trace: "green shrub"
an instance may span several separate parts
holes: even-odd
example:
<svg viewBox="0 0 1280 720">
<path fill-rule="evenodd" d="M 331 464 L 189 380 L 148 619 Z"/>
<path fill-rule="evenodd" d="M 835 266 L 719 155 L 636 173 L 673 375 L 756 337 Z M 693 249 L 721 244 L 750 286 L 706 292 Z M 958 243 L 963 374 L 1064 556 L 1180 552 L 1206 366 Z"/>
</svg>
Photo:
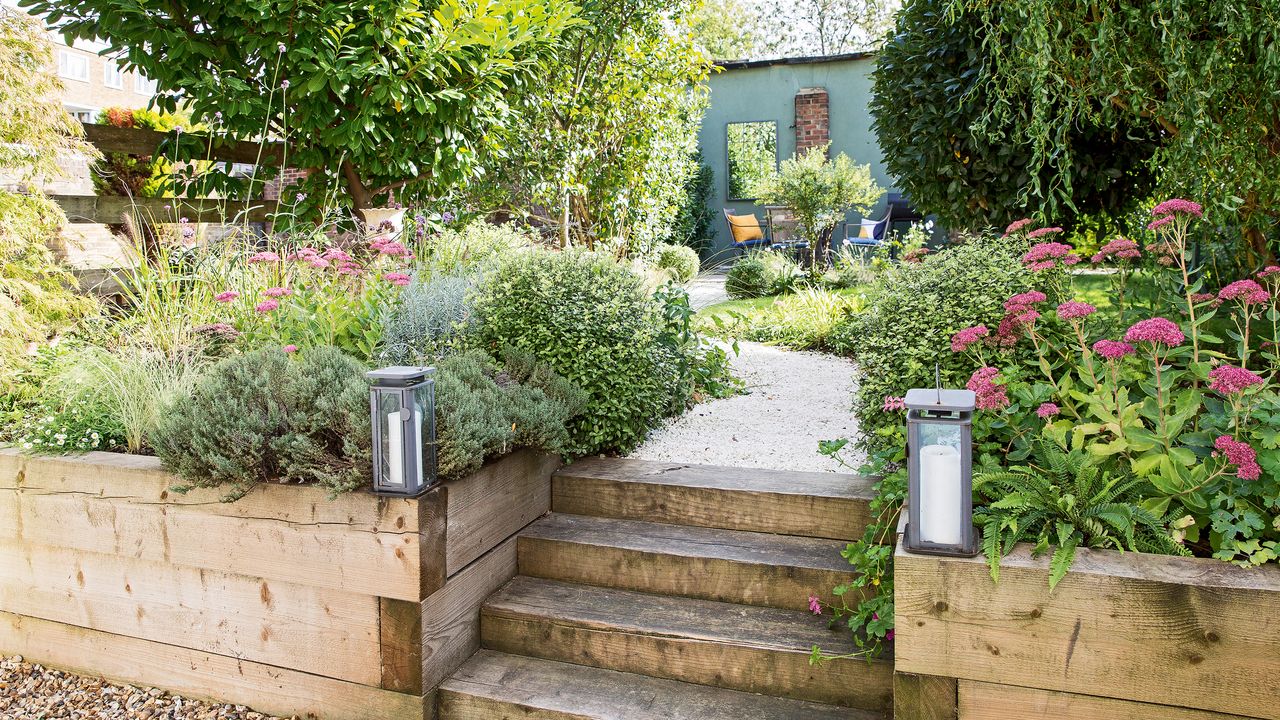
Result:
<svg viewBox="0 0 1280 720">
<path fill-rule="evenodd" d="M 725 288 L 730 298 L 739 299 L 762 297 L 790 292 L 796 288 L 804 278 L 804 272 L 799 263 L 784 253 L 771 251 L 759 250 L 750 252 L 736 262 L 727 274 Z"/>
<path fill-rule="evenodd" d="M 86 398 L 78 398 L 68 402 L 50 399 L 37 404 L 23 421 L 15 425 L 11 434 L 14 442 L 23 452 L 35 454 L 59 454 L 94 451 L 112 451 L 126 448 L 125 429 L 109 407 Z"/>
<path fill-rule="evenodd" d="M 194 487 L 232 486 L 225 500 L 239 499 L 258 482 L 279 481 L 318 483 L 334 494 L 349 491 L 369 481 L 371 473 L 369 395 L 364 366 L 334 347 L 315 347 L 292 356 L 279 349 L 263 349 L 223 360 L 196 384 L 189 396 L 176 399 L 167 406 L 151 436 L 151 443 L 166 467 Z"/>
<path fill-rule="evenodd" d="M 856 362 L 858 385 L 854 406 L 865 444 L 875 447 L 878 429 L 901 425 L 901 415 L 882 410 L 885 396 L 902 396 L 909 387 L 933 387 L 935 362 L 940 364 L 944 386 L 964 387 L 973 366 L 967 358 L 950 350 L 950 336 L 963 328 L 981 324 L 996 327 L 1004 314 L 1002 302 L 1013 295 L 1033 288 L 1033 281 L 1014 248 L 997 240 L 975 239 L 933 255 L 918 264 L 902 263 L 886 274 L 863 312 L 855 315 L 834 331 L 830 344 L 849 353 Z"/>
<path fill-rule="evenodd" d="M 691 280 L 697 275 L 700 265 L 698 254 L 692 248 L 678 245 L 661 245 L 657 252 L 657 267 L 670 271 L 673 280 L 680 283 L 684 283 Z"/>
<path fill-rule="evenodd" d="M 628 451 L 641 441 L 652 424 L 671 410 L 679 390 L 662 372 L 661 322 L 654 303 L 642 290 L 640 277 L 607 257 L 585 252 L 527 252 L 505 259 L 480 287 L 475 308 L 481 323 L 480 336 L 486 347 L 495 349 L 506 346 L 528 353 L 583 389 L 590 398 L 585 411 L 571 423 L 569 453 L 588 454 L 608 450 Z"/>
<path fill-rule="evenodd" d="M 436 378 L 438 458 L 439 476 L 444 479 L 464 477 L 480 468 L 488 457 L 507 453 L 519 446 L 560 454 L 569 443 L 568 422 L 586 405 L 584 392 L 526 354 L 510 350 L 505 368 L 501 368 L 482 351 L 473 350 L 447 357 L 438 365 Z"/>
<path fill-rule="evenodd" d="M 861 309 L 862 301 L 858 296 L 847 295 L 818 288 L 805 288 L 794 294 L 782 297 L 771 306 L 747 317 L 747 326 L 743 335 L 744 339 L 775 344 L 800 350 L 823 349 L 828 346 L 828 338 L 834 330 L 848 318 Z"/>
<path fill-rule="evenodd" d="M 536 244 L 536 237 L 530 230 L 511 224 L 494 224 L 479 219 L 465 225 L 451 226 L 439 233 L 422 237 L 413 243 L 420 264 L 429 268 L 433 274 L 456 275 L 468 270 L 528 249 Z"/>
<path fill-rule="evenodd" d="M 407 364 L 428 365 L 447 354 L 460 349 L 466 338 L 475 332 L 474 311 L 468 295 L 472 284 L 469 278 L 453 275 L 433 275 L 424 280 L 416 278 L 400 296 L 400 303 L 392 307 L 383 321 L 381 361 L 385 364 Z"/>
</svg>

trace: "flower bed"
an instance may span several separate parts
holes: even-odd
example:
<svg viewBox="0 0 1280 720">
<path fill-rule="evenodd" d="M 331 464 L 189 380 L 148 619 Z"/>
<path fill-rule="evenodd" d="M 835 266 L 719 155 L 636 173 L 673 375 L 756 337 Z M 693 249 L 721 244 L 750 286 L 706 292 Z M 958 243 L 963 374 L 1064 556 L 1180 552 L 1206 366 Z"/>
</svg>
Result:
<svg viewBox="0 0 1280 720">
<path fill-rule="evenodd" d="M 259 484 L 236 503 L 221 503 L 216 491 L 171 492 L 175 479 L 153 458 L 104 453 L 42 459 L 0 449 L 0 654 L 20 654 L 29 660 L 129 683 L 155 685 L 186 695 L 243 704 L 271 714 L 347 718 L 423 717 L 431 689 L 478 647 L 478 604 L 515 572 L 514 534 L 550 508 L 550 476 L 558 460 L 523 450 L 415 499 L 390 499 L 359 490 L 329 500 L 323 488 Z"/>
</svg>

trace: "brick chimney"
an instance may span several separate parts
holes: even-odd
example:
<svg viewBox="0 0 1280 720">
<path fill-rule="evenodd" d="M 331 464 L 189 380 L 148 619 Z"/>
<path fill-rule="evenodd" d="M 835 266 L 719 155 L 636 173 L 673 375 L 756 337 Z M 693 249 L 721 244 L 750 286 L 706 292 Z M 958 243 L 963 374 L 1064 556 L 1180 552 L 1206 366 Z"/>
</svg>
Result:
<svg viewBox="0 0 1280 720">
<path fill-rule="evenodd" d="M 795 126 L 796 151 L 798 155 L 811 147 L 821 146 L 829 142 L 829 97 L 826 88 L 802 88 L 795 96 Z"/>
</svg>

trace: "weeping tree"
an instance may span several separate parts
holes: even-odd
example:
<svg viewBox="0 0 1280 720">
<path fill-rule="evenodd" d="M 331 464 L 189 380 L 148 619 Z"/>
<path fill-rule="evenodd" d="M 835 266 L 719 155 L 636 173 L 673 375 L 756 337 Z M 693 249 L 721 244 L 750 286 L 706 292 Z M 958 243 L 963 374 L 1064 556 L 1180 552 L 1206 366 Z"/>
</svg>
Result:
<svg viewBox="0 0 1280 720">
<path fill-rule="evenodd" d="M 314 170 L 298 188 L 314 203 L 324 202 L 326 188 L 335 182 L 346 188 L 345 201 L 359 210 L 387 202 L 394 193 L 403 200 L 437 196 L 475 176 L 480 145 L 513 119 L 513 103 L 527 79 L 537 74 L 564 31 L 575 25 L 575 6 L 568 0 L 373 0 L 328 2 L 192 0 L 158 3 L 147 0 L 22 0 L 21 5 L 40 15 L 69 39 L 101 39 L 106 45 L 105 54 L 122 54 L 126 68 L 155 80 L 160 91 L 154 103 L 161 110 L 175 111 L 180 105 L 221 134 L 243 139 L 270 137 L 284 139 L 287 165 Z"/>
<path fill-rule="evenodd" d="M 950 0 L 910 0 L 898 15 L 895 30 L 877 58 L 871 112 L 887 168 L 919 209 L 938 216 L 944 225 L 956 231 L 1000 227 L 1027 214 L 1068 226 L 1079 217 L 1116 218 L 1150 195 L 1154 181 L 1149 161 L 1158 148 L 1160 130 L 1140 118 L 1106 117 L 1101 100 L 1081 101 L 1079 117 L 1060 124 L 1047 124 L 1037 106 L 1040 97 L 1054 90 L 1030 83 L 1018 86 L 1003 82 L 1000 57 L 1006 56 L 1023 30 L 1013 19 L 998 16 L 1011 3 L 997 3 L 982 12 L 954 5 Z M 1044 83 L 1056 86 L 1061 83 L 1045 78 Z"/>
</svg>

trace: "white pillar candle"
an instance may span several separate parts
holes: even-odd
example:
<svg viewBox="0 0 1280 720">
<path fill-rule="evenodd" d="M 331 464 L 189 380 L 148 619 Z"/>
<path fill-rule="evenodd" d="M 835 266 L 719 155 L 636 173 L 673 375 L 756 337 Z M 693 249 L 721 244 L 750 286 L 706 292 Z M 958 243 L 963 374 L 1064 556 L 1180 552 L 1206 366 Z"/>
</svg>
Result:
<svg viewBox="0 0 1280 720">
<path fill-rule="evenodd" d="M 961 458 L 958 448 L 942 445 L 927 445 L 920 449 L 920 463 L 919 534 L 922 541 L 935 544 L 958 545 L 962 542 L 961 513 Z"/>
<path fill-rule="evenodd" d="M 400 411 L 395 411 L 387 414 L 386 419 L 388 434 L 388 454 L 386 458 L 388 471 L 387 484 L 395 486 L 404 486 L 404 480 L 403 424 Z"/>
</svg>

